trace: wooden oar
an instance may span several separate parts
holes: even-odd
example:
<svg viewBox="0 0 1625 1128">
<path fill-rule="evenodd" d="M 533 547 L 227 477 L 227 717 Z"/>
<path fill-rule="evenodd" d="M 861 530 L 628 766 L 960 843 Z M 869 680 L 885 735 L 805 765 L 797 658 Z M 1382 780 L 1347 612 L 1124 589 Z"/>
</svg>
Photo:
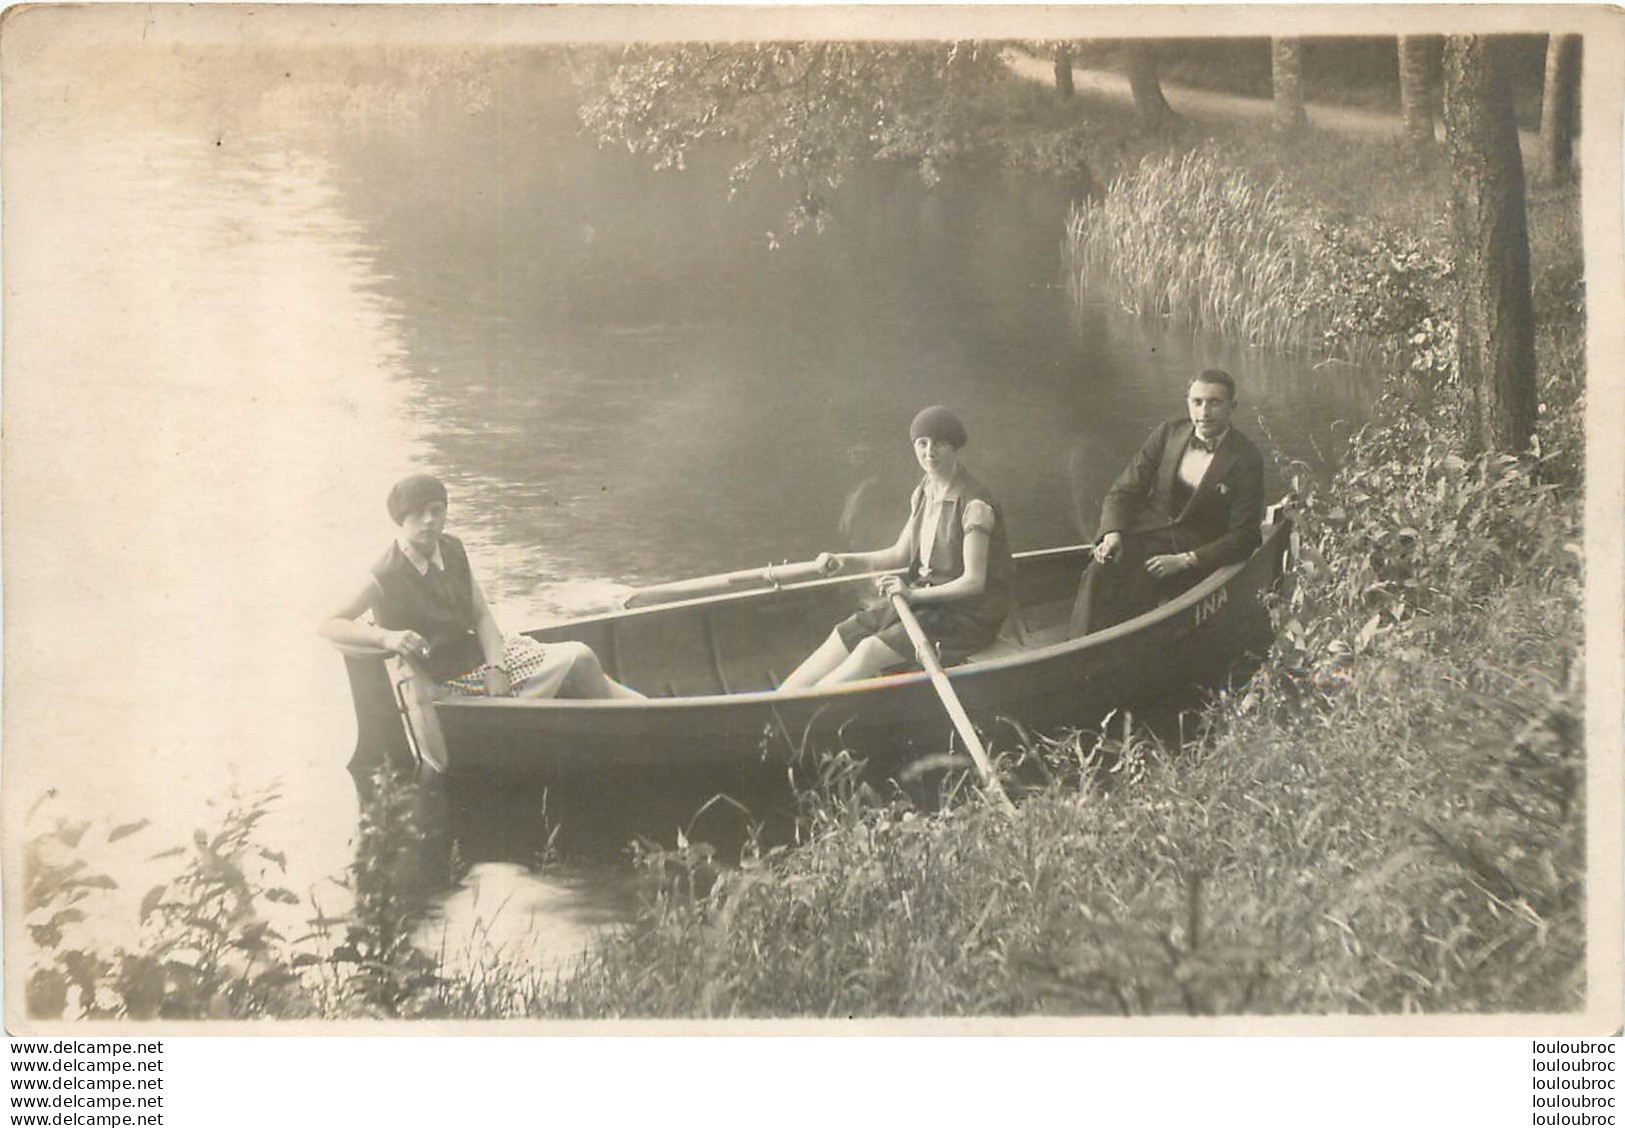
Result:
<svg viewBox="0 0 1625 1128">
<path fill-rule="evenodd" d="M 622 608 L 629 609 L 724 593 L 734 590 L 760 586 L 775 587 L 805 582 L 828 574 L 819 568 L 817 560 L 791 564 L 787 563 L 677 581 L 634 590 L 623 599 Z"/>
<path fill-rule="evenodd" d="M 917 658 L 926 671 L 953 725 L 969 751 L 983 785 L 1007 813 L 1014 815 L 1015 809 L 994 772 L 987 753 L 935 652 L 933 645 L 924 632 L 909 603 L 899 594 L 893 594 L 892 603 L 915 648 Z"/>
<path fill-rule="evenodd" d="M 808 582 L 836 574 L 838 567 L 820 570 L 817 560 L 792 563 L 770 564 L 765 566 L 676 581 L 635 589 L 621 599 L 621 609 L 634 609 L 757 587 L 776 588 Z M 899 568 L 865 573 L 876 577 L 889 574 L 900 574 L 904 569 Z M 1090 551 L 1093 544 L 1070 546 L 1059 551 Z"/>
</svg>

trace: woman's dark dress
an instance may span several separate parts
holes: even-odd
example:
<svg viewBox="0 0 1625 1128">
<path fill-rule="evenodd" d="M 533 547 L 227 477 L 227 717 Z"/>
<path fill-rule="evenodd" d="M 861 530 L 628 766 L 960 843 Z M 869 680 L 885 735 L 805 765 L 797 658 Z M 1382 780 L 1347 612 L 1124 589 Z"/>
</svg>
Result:
<svg viewBox="0 0 1625 1128">
<path fill-rule="evenodd" d="M 944 664 L 958 663 L 992 643 L 1012 608 L 1011 592 L 1014 570 L 1004 519 L 991 493 L 964 469 L 960 469 L 945 493 L 931 553 L 929 573 L 923 580 L 926 586 L 937 586 L 964 574 L 965 513 L 971 502 L 980 500 L 995 514 L 989 542 L 985 588 L 980 594 L 949 602 L 917 604 L 912 607 L 926 635 L 935 643 Z M 889 599 L 846 618 L 835 628 L 849 652 L 864 637 L 877 636 L 894 652 L 909 658 L 915 650 Z M 912 586 L 921 583 L 924 570 L 920 559 L 921 525 L 926 508 L 926 482 L 921 483 L 911 497 L 911 558 L 905 580 Z"/>
</svg>

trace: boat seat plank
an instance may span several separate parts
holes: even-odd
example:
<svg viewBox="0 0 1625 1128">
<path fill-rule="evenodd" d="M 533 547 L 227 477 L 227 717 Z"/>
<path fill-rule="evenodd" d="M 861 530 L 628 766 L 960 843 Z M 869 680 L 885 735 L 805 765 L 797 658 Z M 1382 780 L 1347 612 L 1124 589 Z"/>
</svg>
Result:
<svg viewBox="0 0 1625 1128">
<path fill-rule="evenodd" d="M 1019 654 L 1025 649 L 1025 643 L 1001 634 L 992 644 L 970 655 L 966 660 L 966 664 L 990 661 Z"/>
<path fill-rule="evenodd" d="M 967 659 L 968 663 L 989 661 L 1013 656 L 1028 651 L 1054 645 L 1065 640 L 1067 628 L 1063 625 L 1049 626 L 1039 629 L 1026 629 L 1018 636 L 1012 631 L 1002 631 L 992 644 L 973 654 Z"/>
</svg>

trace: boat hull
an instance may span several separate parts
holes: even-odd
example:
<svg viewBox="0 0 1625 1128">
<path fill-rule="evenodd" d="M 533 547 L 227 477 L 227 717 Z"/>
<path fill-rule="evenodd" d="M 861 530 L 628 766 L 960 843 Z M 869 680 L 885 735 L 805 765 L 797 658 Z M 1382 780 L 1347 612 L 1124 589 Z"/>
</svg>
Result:
<svg viewBox="0 0 1625 1128">
<path fill-rule="evenodd" d="M 592 645 L 612 674 L 654 696 L 643 702 L 456 698 L 434 704 L 448 772 L 512 772 L 558 780 L 629 773 L 646 782 L 701 772 L 723 784 L 733 777 L 783 776 L 786 761 L 800 751 L 843 748 L 879 767 L 892 768 L 950 749 L 951 727 L 925 673 L 904 673 L 826 691 L 765 692 L 851 608 L 867 581 L 826 581 L 787 591 L 735 594 L 569 622 L 530 634 L 544 642 L 573 638 Z M 1024 554 L 1018 559 L 1018 594 L 1030 620 L 1037 614 L 1043 624 L 1022 646 L 948 670 L 969 715 L 996 743 L 1017 733 L 1091 727 L 1116 708 L 1143 708 L 1196 687 L 1215 688 L 1250 675 L 1271 639 L 1263 598 L 1282 574 L 1289 527 L 1278 521 L 1266 527 L 1263 547 L 1250 560 L 1210 575 L 1187 593 L 1136 619 L 1078 641 L 1059 638 L 1087 549 L 1080 548 Z"/>
</svg>

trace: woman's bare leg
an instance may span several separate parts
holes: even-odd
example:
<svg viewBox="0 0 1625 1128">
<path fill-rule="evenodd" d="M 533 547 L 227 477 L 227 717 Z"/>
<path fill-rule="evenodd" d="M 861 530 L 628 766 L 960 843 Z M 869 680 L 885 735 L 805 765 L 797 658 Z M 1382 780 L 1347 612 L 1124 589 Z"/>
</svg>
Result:
<svg viewBox="0 0 1625 1128">
<path fill-rule="evenodd" d="M 593 698 L 642 699 L 644 695 L 618 683 L 606 675 L 595 652 L 585 644 L 577 642 L 549 643 L 548 650 L 562 661 L 568 661 L 568 671 L 558 685 L 557 696 L 575 698 Z M 547 682 L 538 682 L 527 695 L 547 695 L 551 687 Z"/>
<path fill-rule="evenodd" d="M 838 632 L 832 631 L 828 638 L 779 685 L 778 690 L 807 688 L 816 684 L 827 674 L 836 668 L 849 657 L 849 653 Z"/>
<path fill-rule="evenodd" d="M 571 696 L 584 698 L 643 699 L 644 695 L 621 684 L 607 676 L 596 653 L 585 644 L 576 644 L 579 650 L 566 684 Z"/>
<path fill-rule="evenodd" d="M 817 685 L 824 686 L 873 678 L 889 667 L 906 662 L 905 656 L 898 654 L 876 636 L 870 636 L 860 641 L 847 658 L 818 681 Z"/>
</svg>

